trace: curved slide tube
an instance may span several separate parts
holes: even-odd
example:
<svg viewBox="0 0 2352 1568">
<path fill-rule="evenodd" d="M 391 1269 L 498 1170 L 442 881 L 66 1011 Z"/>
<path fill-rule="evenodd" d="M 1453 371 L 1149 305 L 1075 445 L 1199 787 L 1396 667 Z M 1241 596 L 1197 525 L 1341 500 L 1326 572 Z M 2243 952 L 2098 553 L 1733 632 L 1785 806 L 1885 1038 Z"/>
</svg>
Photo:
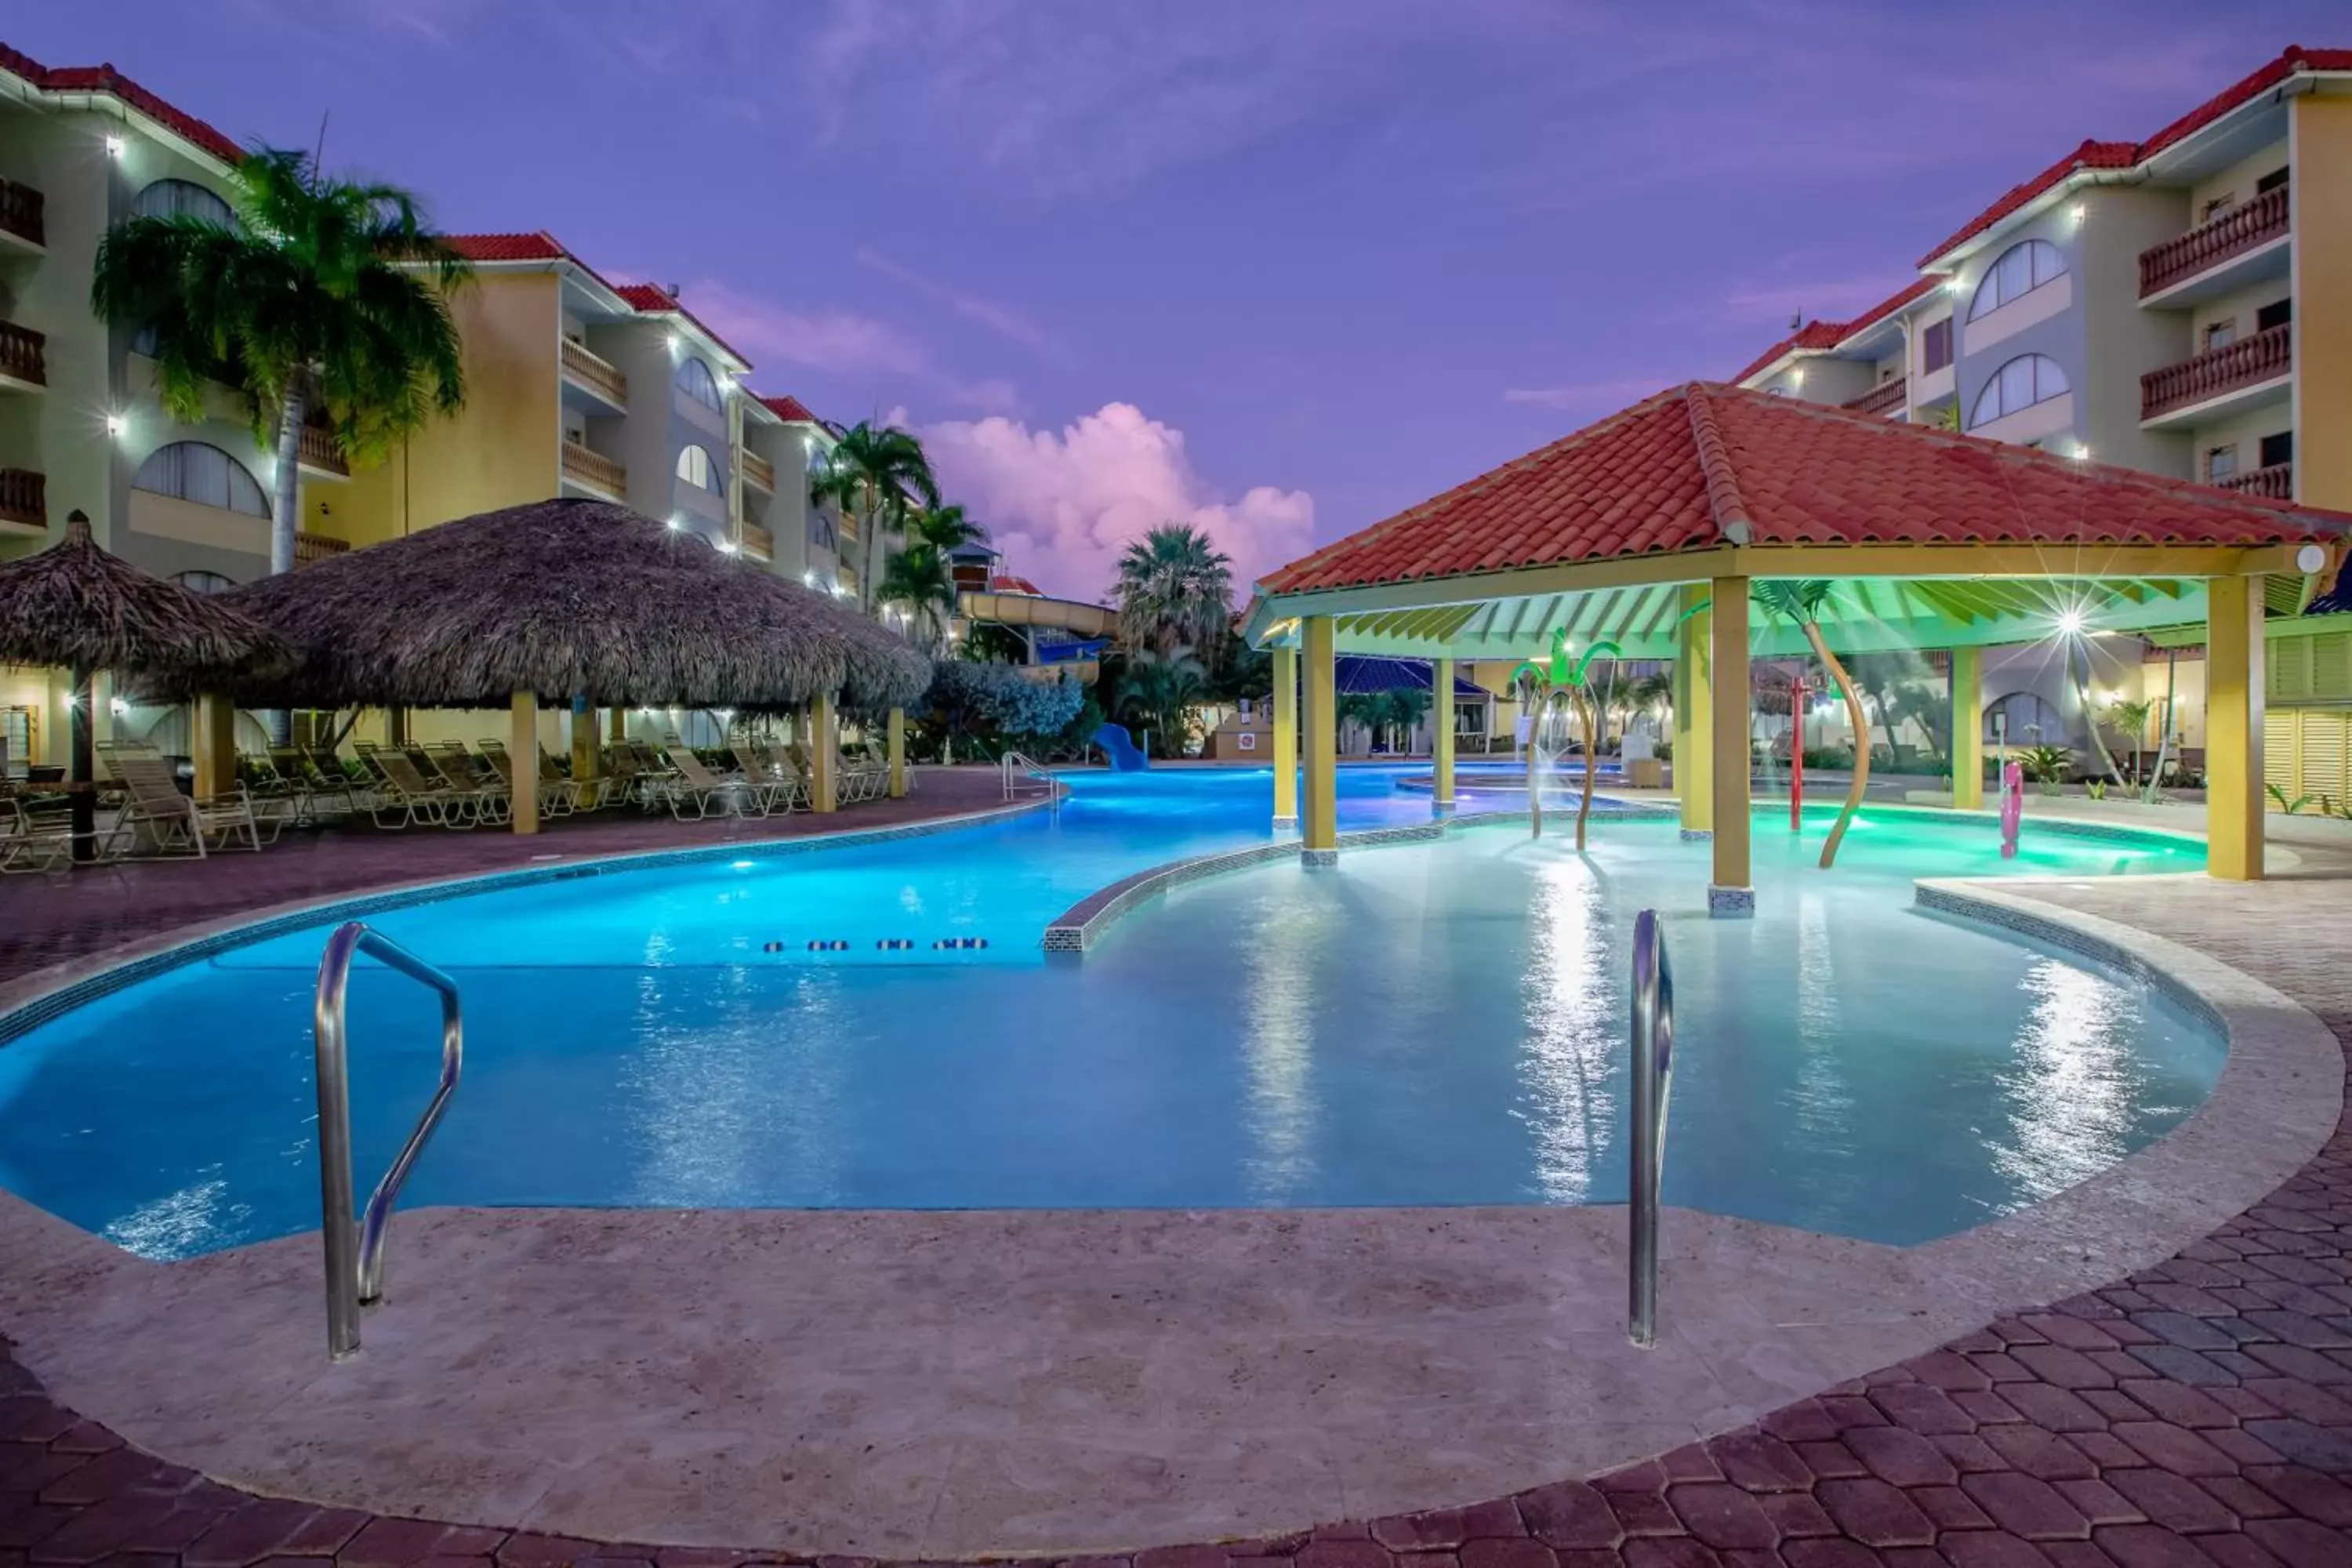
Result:
<svg viewBox="0 0 2352 1568">
<path fill-rule="evenodd" d="M 1114 771 L 1120 772 L 1140 771 L 1149 768 L 1149 757 L 1136 746 L 1128 730 L 1119 724 L 1105 722 L 1093 736 L 1094 742 L 1104 750 Z"/>
</svg>

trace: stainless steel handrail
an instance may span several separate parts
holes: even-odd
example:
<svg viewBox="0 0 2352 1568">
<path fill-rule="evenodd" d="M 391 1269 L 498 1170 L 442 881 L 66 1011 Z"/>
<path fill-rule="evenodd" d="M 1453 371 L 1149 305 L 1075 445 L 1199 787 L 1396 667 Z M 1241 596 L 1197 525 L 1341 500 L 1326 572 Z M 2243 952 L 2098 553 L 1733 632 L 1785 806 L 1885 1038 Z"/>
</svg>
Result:
<svg viewBox="0 0 2352 1568">
<path fill-rule="evenodd" d="M 361 922 L 349 922 L 332 932 L 321 958 L 315 997 L 314 1029 L 328 1326 L 331 1357 L 341 1360 L 359 1349 L 359 1309 L 380 1300 L 383 1293 L 383 1253 L 391 1209 L 411 1169 L 442 1118 L 458 1081 L 462 1058 L 462 1013 L 457 986 L 446 974 Z M 351 963 L 362 952 L 439 994 L 442 1016 L 442 1064 L 439 1085 L 415 1129 L 368 1201 L 362 1220 L 355 1217 L 350 1116 L 346 1001 Z"/>
<path fill-rule="evenodd" d="M 1050 795 L 1058 801 L 1060 785 L 1042 764 L 1018 752 L 1007 752 L 1001 760 L 1001 768 L 1003 799 L 1009 801 L 1018 798 L 1026 785 L 1027 793 Z"/>
<path fill-rule="evenodd" d="M 1647 1349 L 1655 1344 L 1658 1272 L 1658 1232 L 1663 1156 L 1673 1067 L 1674 1013 L 1671 967 L 1656 910 L 1644 909 L 1637 915 L 1633 958 L 1633 983 L 1632 1043 L 1629 1337 L 1636 1346 Z"/>
</svg>

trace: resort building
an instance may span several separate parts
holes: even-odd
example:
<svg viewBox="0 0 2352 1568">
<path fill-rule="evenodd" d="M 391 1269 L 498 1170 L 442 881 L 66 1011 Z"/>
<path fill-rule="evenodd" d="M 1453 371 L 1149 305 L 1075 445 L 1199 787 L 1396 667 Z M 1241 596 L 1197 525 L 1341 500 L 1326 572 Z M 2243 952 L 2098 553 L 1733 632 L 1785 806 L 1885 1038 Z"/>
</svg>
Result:
<svg viewBox="0 0 2352 1568">
<path fill-rule="evenodd" d="M 2352 450 L 2329 435 L 2352 424 L 2352 50 L 2292 47 L 2142 141 L 2088 141 L 2008 192 L 1918 258 L 1919 279 L 1851 321 L 1804 321 L 1734 377 L 1739 385 L 2272 498 L 2336 509 L 2352 507 Z M 2270 605 L 2270 776 L 2287 795 L 2343 794 L 2352 776 L 2352 620 L 2303 612 L 2334 583 L 2334 574 L 2273 584 Z M 2200 627 L 2156 627 L 2130 648 L 2102 649 L 2100 691 L 2159 702 L 2184 681 L 2202 692 Z M 1988 667 L 1989 710 L 2031 709 L 2078 747 L 2089 741 L 2076 683 L 2042 660 Z"/>
</svg>

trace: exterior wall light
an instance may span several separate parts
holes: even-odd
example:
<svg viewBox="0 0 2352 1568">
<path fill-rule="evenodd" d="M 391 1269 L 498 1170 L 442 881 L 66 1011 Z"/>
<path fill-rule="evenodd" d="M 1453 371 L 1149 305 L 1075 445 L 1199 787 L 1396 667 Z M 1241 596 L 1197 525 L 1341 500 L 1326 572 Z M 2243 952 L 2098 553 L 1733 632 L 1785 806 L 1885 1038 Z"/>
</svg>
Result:
<svg viewBox="0 0 2352 1568">
<path fill-rule="evenodd" d="M 105 417 L 105 426 L 107 434 L 112 437 L 120 437 L 126 434 L 128 429 L 128 419 L 124 415 L 118 413 L 110 413 Z"/>
<path fill-rule="evenodd" d="M 120 160 L 123 157 L 126 150 L 126 142 L 121 136 L 109 134 L 104 140 L 105 153 L 110 159 Z"/>
</svg>

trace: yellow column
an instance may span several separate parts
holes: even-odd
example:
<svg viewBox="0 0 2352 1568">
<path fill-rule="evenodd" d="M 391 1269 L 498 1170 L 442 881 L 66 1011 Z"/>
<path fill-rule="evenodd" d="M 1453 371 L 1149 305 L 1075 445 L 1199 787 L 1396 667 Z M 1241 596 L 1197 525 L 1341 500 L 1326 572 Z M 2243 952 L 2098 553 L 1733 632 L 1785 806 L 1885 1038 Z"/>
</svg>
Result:
<svg viewBox="0 0 2352 1568">
<path fill-rule="evenodd" d="M 812 809 L 820 813 L 833 813 L 838 809 L 838 727 L 835 700 L 830 693 L 815 697 L 811 706 L 809 751 L 812 763 Z"/>
<path fill-rule="evenodd" d="M 394 706 L 385 709 L 385 723 L 386 745 L 397 749 L 406 746 L 409 737 L 408 711 L 404 707 Z"/>
<path fill-rule="evenodd" d="M 1983 803 L 1983 784 L 1981 648 L 1974 647 L 1952 648 L 1950 655 L 1951 761 L 1953 772 L 1953 807 L 1964 810 L 1980 809 Z"/>
<path fill-rule="evenodd" d="M 194 713 L 193 759 L 195 771 L 193 793 L 201 800 L 230 793 L 237 783 L 236 756 L 234 739 L 235 706 L 226 700 L 211 694 L 197 698 Z"/>
<path fill-rule="evenodd" d="M 905 714 L 903 709 L 894 708 L 887 712 L 887 752 L 889 773 L 888 796 L 893 799 L 903 798 L 907 794 L 906 736 Z"/>
<path fill-rule="evenodd" d="M 569 722 L 572 777 L 575 784 L 585 784 L 594 780 L 600 770 L 596 710 L 583 699 L 574 699 Z"/>
<path fill-rule="evenodd" d="M 1454 741 L 1453 694 L 1454 661 L 1449 657 L 1433 660 L 1432 699 L 1433 812 L 1440 816 L 1451 815 L 1454 808 Z"/>
<path fill-rule="evenodd" d="M 2295 286 L 2292 325 L 2296 437 L 2293 468 L 2294 499 L 2303 504 L 2341 509 L 2352 506 L 2352 443 L 2343 434 L 2352 427 L 2352 379 L 2341 371 L 2352 351 L 2352 287 L 2345 286 L 2340 259 L 2352 246 L 2352 184 L 2338 174 L 2352 164 L 2352 99 L 2311 92 L 2290 100 L 2290 137 L 2297 177 L 2288 187 Z M 2320 177 L 2303 178 L 2305 171 L 2327 172 Z"/>
<path fill-rule="evenodd" d="M 2209 579 L 2206 713 L 2206 767 L 2209 876 L 2230 880 L 2259 880 L 2263 869 L 2264 827 L 2263 743 L 2264 689 L 2263 578 L 2255 575 Z"/>
<path fill-rule="evenodd" d="M 514 833 L 521 836 L 539 832 L 539 771 L 538 704 L 534 692 L 518 691 L 512 695 L 509 734 L 507 744 L 513 772 L 511 827 Z"/>
<path fill-rule="evenodd" d="M 1327 616 L 1305 618 L 1301 631 L 1304 664 L 1305 777 L 1302 861 L 1311 867 L 1336 864 L 1336 785 L 1337 743 L 1334 622 Z"/>
<path fill-rule="evenodd" d="M 1679 592 L 1678 648 L 1674 671 L 1675 749 L 1672 770 L 1680 805 L 1682 831 L 1685 837 L 1704 837 L 1713 829 L 1713 724 L 1709 668 L 1712 622 L 1708 604 L 1709 584 L 1684 584 Z"/>
<path fill-rule="evenodd" d="M 1727 918 L 1751 918 L 1755 907 L 1750 868 L 1750 706 L 1748 650 L 1749 583 L 1746 577 L 1721 577 L 1711 583 L 1710 659 L 1704 681 L 1694 683 L 1707 690 L 1712 717 L 1713 875 L 1707 896 L 1710 915 Z"/>
<path fill-rule="evenodd" d="M 617 746 L 626 740 L 626 709 L 617 705 L 608 710 L 608 742 Z"/>
<path fill-rule="evenodd" d="M 1274 787 L 1273 826 L 1278 830 L 1298 826 L 1298 659 L 1297 647 L 1286 641 L 1272 648 L 1272 722 Z"/>
</svg>

